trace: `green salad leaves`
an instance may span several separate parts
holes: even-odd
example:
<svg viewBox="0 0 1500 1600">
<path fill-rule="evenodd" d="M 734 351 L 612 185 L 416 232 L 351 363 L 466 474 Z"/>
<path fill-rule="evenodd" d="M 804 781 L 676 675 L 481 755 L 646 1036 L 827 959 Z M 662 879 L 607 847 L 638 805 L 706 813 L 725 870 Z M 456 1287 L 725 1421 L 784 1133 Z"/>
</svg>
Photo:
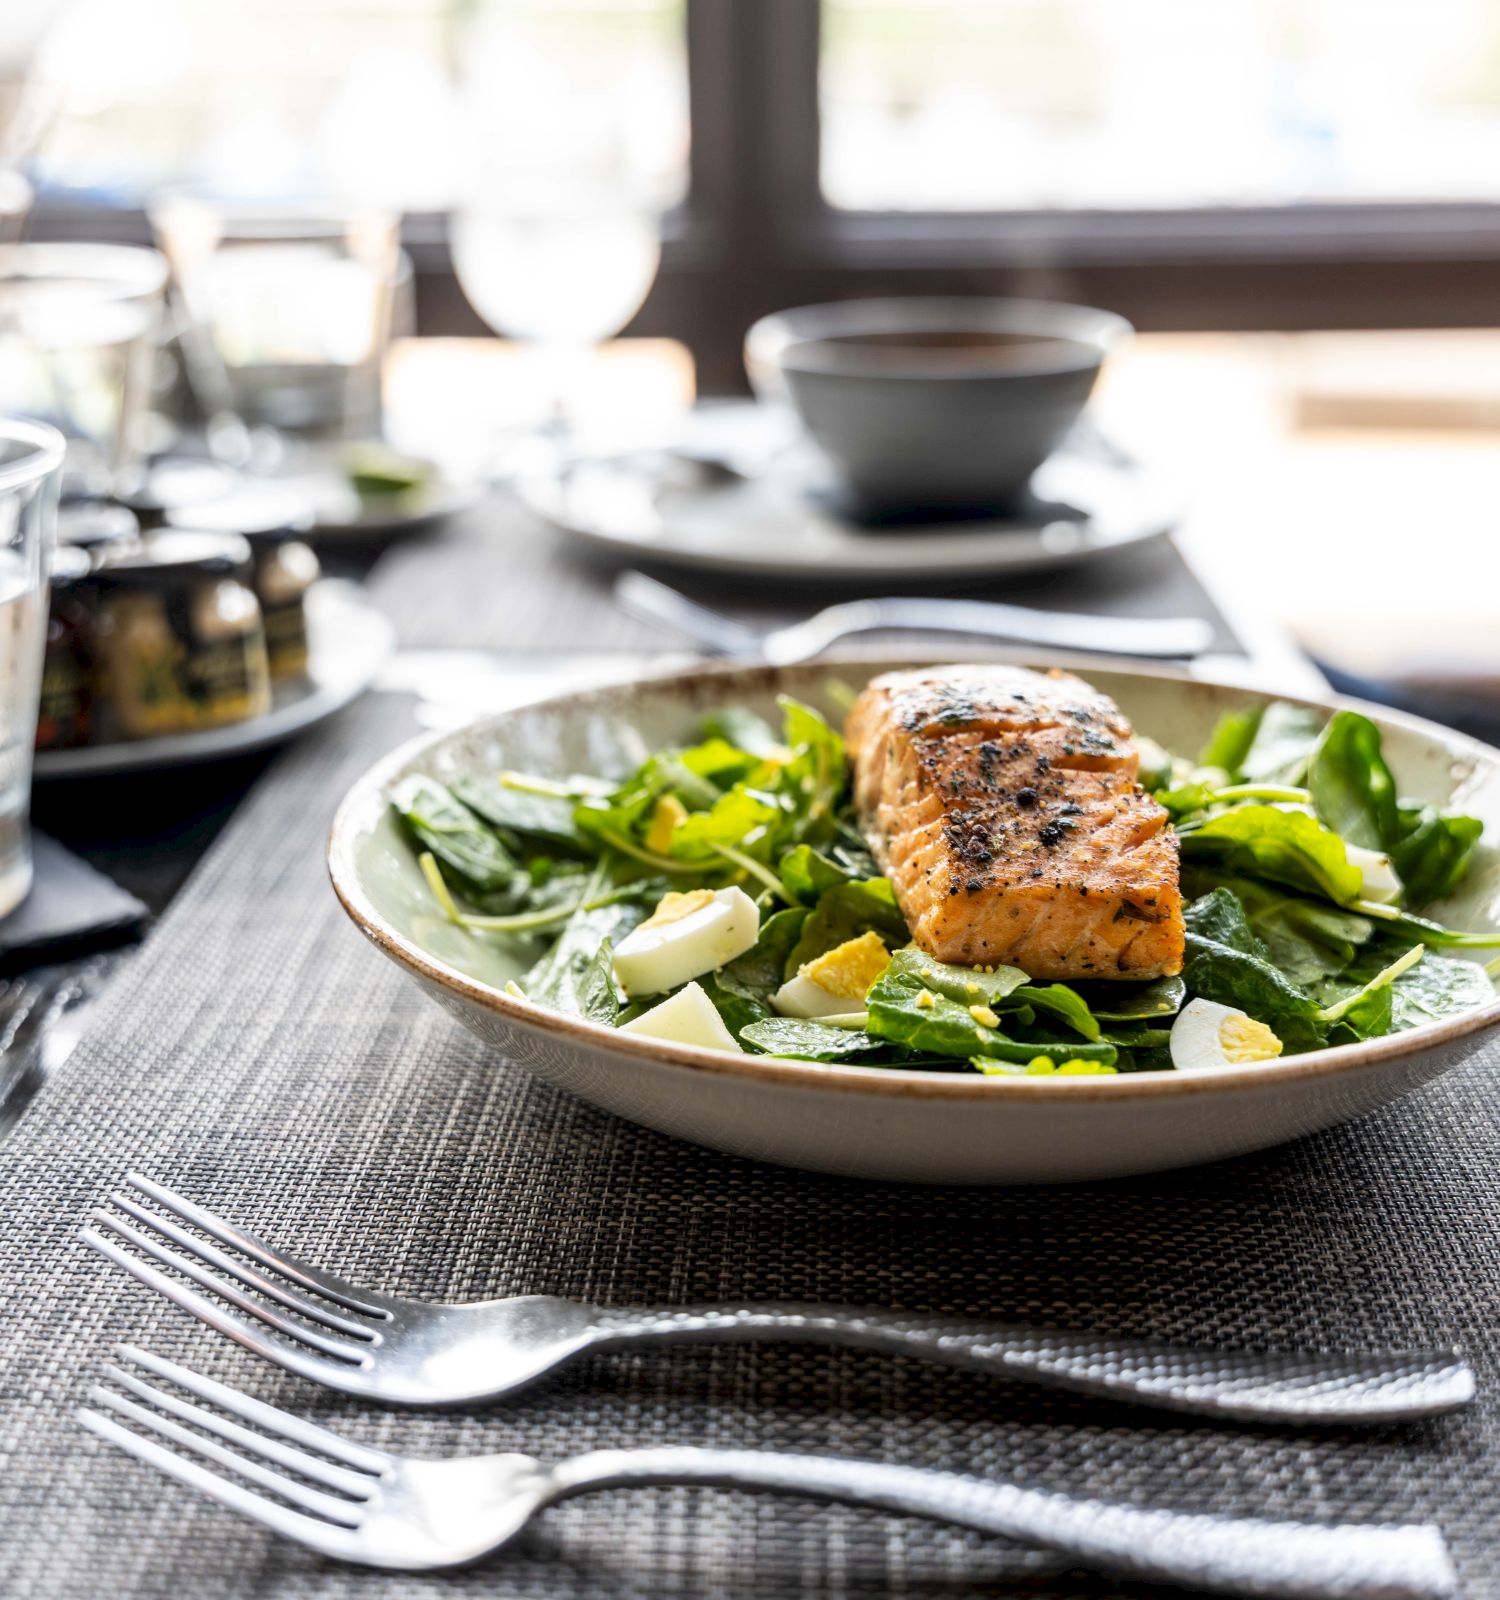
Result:
<svg viewBox="0 0 1500 1600">
<path fill-rule="evenodd" d="M 615 978 L 613 952 L 671 891 L 742 889 L 755 900 L 760 922 L 753 946 L 696 980 L 730 1034 L 748 1051 L 829 1065 L 1051 1076 L 1171 1069 L 1171 1026 L 1190 1000 L 1214 1001 L 1270 1028 L 1287 1053 L 1316 1050 L 1422 1025 L 1488 1003 L 1495 984 L 1479 962 L 1446 952 L 1500 947 L 1500 937 L 1450 929 L 1427 909 L 1461 883 L 1480 844 L 1481 821 L 1401 794 L 1374 722 L 1352 710 L 1329 717 L 1281 702 L 1224 716 L 1194 763 L 1147 741 L 1141 776 L 1174 819 L 1180 842 L 1187 942 L 1182 974 L 1146 982 L 1034 982 L 1018 968 L 946 965 L 913 944 L 894 892 L 854 822 L 842 738 L 811 706 L 783 697 L 779 730 L 744 708 L 726 707 L 704 717 L 696 743 L 654 752 L 623 778 L 541 778 L 521 773 L 400 780 L 389 794 L 442 914 L 478 939 L 502 939 L 530 954 L 517 989 L 535 1002 L 604 1026 L 629 1022 L 663 997 L 628 1001 Z M 842 1015 L 790 1016 L 781 989 L 814 963 L 847 960 L 846 945 L 880 957 Z"/>
</svg>

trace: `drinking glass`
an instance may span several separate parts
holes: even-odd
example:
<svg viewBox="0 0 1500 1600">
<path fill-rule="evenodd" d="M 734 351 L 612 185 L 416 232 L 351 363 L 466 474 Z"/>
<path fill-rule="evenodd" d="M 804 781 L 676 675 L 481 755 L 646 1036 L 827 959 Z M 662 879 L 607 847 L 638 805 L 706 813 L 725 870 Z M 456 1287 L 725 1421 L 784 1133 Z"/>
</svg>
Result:
<svg viewBox="0 0 1500 1600">
<path fill-rule="evenodd" d="M 450 242 L 458 281 L 478 314 L 495 333 L 522 341 L 538 353 L 555 438 L 574 417 L 577 380 L 592 347 L 618 333 L 637 312 L 655 280 L 660 258 L 660 216 L 680 191 L 686 145 L 685 84 L 681 9 L 667 0 L 584 0 L 562 7 L 535 0 L 490 0 L 473 8 L 476 20 L 461 59 L 470 162 L 450 224 Z"/>
<path fill-rule="evenodd" d="M 0 917 L 8 913 L 25 897 L 32 879 L 28 821 L 31 774 L 47 610 L 47 579 L 60 480 L 67 446 L 62 434 L 48 425 L 0 416 Z"/>
<path fill-rule="evenodd" d="M 191 380 L 210 422 L 210 446 L 234 465 L 311 465 L 334 444 L 378 436 L 381 422 L 380 379 L 402 272 L 397 218 L 385 212 L 293 209 L 226 202 L 180 191 L 167 191 L 154 198 L 148 210 L 159 242 L 167 254 L 186 315 L 182 336 Z"/>
<path fill-rule="evenodd" d="M 164 302 L 167 263 L 155 250 L 84 243 L 0 245 L 0 413 L 31 417 L 57 427 L 67 440 L 65 492 L 73 496 L 125 491 L 135 487 L 142 472 L 150 386 Z"/>
</svg>

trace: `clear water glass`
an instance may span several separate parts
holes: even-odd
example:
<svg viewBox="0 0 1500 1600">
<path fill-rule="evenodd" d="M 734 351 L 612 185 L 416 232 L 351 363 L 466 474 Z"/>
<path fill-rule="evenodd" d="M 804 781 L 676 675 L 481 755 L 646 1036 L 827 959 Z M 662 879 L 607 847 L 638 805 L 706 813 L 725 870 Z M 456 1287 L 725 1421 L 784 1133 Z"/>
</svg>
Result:
<svg viewBox="0 0 1500 1600">
<path fill-rule="evenodd" d="M 29 891 L 32 871 L 28 822 L 32 764 L 48 602 L 47 579 L 66 444 L 61 432 L 43 424 L 0 416 L 0 917 L 14 909 Z"/>
<path fill-rule="evenodd" d="M 155 250 L 81 243 L 29 244 L 0 245 L 0 414 L 28 417 L 54 425 L 67 439 L 66 487 L 69 494 L 98 494 L 133 489 L 142 474 L 153 366 L 164 308 L 167 263 Z"/>
<path fill-rule="evenodd" d="M 192 383 L 211 424 L 210 441 L 219 456 L 240 464 L 294 465 L 339 442 L 379 436 L 381 421 L 381 371 L 400 294 L 403 264 L 395 215 L 372 211 L 308 210 L 224 202 L 176 190 L 155 196 L 149 211 L 187 315 L 182 335 Z"/>
</svg>

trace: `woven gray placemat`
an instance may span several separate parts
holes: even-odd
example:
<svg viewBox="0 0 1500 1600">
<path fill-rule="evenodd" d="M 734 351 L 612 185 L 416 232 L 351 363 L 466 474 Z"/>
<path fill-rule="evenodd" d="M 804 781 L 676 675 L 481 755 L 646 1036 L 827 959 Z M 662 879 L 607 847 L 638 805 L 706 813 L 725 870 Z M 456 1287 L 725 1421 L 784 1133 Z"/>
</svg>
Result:
<svg viewBox="0 0 1500 1600">
<path fill-rule="evenodd" d="M 1500 1125 L 1490 1056 L 1383 1114 L 1278 1152 L 1196 1171 L 1085 1189 L 982 1192 L 885 1187 L 783 1171 L 677 1144 L 575 1104 L 488 1053 L 357 936 L 326 887 L 321 848 L 337 795 L 373 758 L 412 731 L 406 703 L 376 696 L 276 764 L 110 994 L 74 1059 L 47 1084 L 0 1159 L 0 1596 L 42 1600 L 485 1595 L 737 1599 L 1108 1595 L 1093 1579 L 1024 1582 L 1005 1547 L 912 1521 L 721 1493 L 655 1490 L 593 1496 L 550 1511 L 519 1546 L 467 1574 L 411 1580 L 338 1567 L 276 1541 L 99 1444 L 72 1417 L 113 1342 L 132 1340 L 365 1440 L 420 1454 L 520 1448 L 548 1457 L 601 1445 L 694 1441 L 880 1457 L 1223 1512 L 1373 1519 L 1437 1518 L 1451 1534 L 1471 1596 L 1500 1594 L 1500 1424 L 1489 1401 L 1464 1417 L 1369 1435 L 1217 1429 L 872 1355 L 780 1345 L 711 1347 L 598 1358 L 488 1414 L 380 1413 L 283 1375 L 201 1328 L 76 1242 L 88 1209 L 135 1165 L 352 1279 L 403 1293 L 461 1298 L 540 1290 L 610 1302 L 820 1298 L 1234 1344 L 1467 1344 L 1487 1391 L 1496 1384 Z M 397 553 L 375 584 L 412 643 L 521 648 L 636 648 L 642 638 L 609 618 L 599 577 L 557 567 L 555 553 L 505 567 L 521 524 L 480 514 L 447 538 Z"/>
<path fill-rule="evenodd" d="M 1500 1594 L 1500 1428 L 1490 1401 L 1463 1417 L 1364 1436 L 1213 1428 L 871 1355 L 772 1345 L 691 1349 L 595 1359 L 503 1408 L 481 1414 L 383 1414 L 284 1376 L 195 1325 L 75 1241 L 86 1212 L 134 1164 L 357 1281 L 413 1294 L 462 1298 L 541 1290 L 616 1302 L 759 1298 L 823 1298 L 1230 1343 L 1365 1345 L 1463 1340 L 1488 1391 L 1495 1384 L 1499 1127 L 1491 1056 L 1382 1114 L 1280 1151 L 1196 1171 L 1092 1188 L 982 1192 L 885 1187 L 783 1171 L 681 1145 L 583 1108 L 491 1056 L 356 935 L 323 883 L 322 842 L 334 798 L 371 756 L 407 731 L 404 702 L 370 699 L 274 768 L 112 995 L 76 1058 L 43 1092 L 6 1153 L 0 1278 L 0 1594 L 32 1597 L 427 1595 L 769 1597 L 1108 1593 L 1091 1579 L 1016 1586 L 1004 1547 L 899 1519 L 708 1492 L 659 1490 L 599 1495 L 553 1510 L 520 1546 L 465 1575 L 409 1580 L 342 1568 L 297 1551 L 129 1462 L 80 1431 L 71 1414 L 115 1340 L 138 1342 L 363 1438 L 421 1454 L 518 1447 L 547 1457 L 599 1445 L 700 1441 L 889 1458 L 1191 1507 L 1273 1515 L 1440 1520 L 1454 1540 L 1471 1595 Z"/>
</svg>

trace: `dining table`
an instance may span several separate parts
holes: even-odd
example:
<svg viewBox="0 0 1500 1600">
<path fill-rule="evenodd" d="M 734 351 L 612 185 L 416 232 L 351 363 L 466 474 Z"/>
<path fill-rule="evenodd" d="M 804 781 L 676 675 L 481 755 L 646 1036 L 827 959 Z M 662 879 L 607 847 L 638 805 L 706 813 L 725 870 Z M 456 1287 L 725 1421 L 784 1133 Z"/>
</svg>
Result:
<svg viewBox="0 0 1500 1600">
<path fill-rule="evenodd" d="M 1088 1496 L 1236 1515 L 1441 1525 L 1469 1596 L 1500 1595 L 1500 1106 L 1493 1049 L 1390 1108 L 1275 1150 L 1210 1166 L 1087 1186 L 952 1190 L 849 1180 L 774 1167 L 672 1140 L 580 1104 L 491 1052 L 360 937 L 329 890 L 322 852 L 337 800 L 372 762 L 408 737 L 559 689 L 671 667 L 687 647 L 613 605 L 610 567 L 576 552 L 499 488 L 475 509 L 348 568 L 397 628 L 399 651 L 375 690 L 291 748 L 224 766 L 37 791 L 36 823 L 138 893 L 154 914 L 142 944 L 87 957 L 89 981 L 11 1097 L 0 1160 L 0 1588 L 4 1596 L 333 1600 L 473 1594 L 534 1600 L 1016 1595 L 1085 1600 L 1150 1591 L 1057 1567 L 1043 1552 L 890 1514 L 695 1488 L 623 1489 L 555 1507 L 506 1552 L 460 1573 L 420 1576 L 367 1571 L 310 1554 L 146 1471 L 84 1432 L 75 1416 L 117 1343 L 141 1346 L 376 1447 L 430 1456 L 520 1450 L 549 1460 L 591 1448 L 687 1443 L 863 1457 L 1004 1478 Z M 1229 1347 L 1372 1349 L 1461 1345 L 1479 1375 L 1480 1403 L 1458 1416 L 1371 1429 L 1232 1427 L 854 1350 L 751 1343 L 597 1355 L 489 1410 L 387 1412 L 279 1371 L 203 1327 L 84 1248 L 78 1232 L 130 1169 L 147 1174 L 359 1285 L 452 1301 L 544 1292 L 609 1304 L 830 1301 Z M 1209 671 L 1304 691 L 1320 681 L 1296 653 L 1237 623 L 1232 595 L 1212 591 L 1170 538 L 1085 567 L 949 591 L 1103 615 L 1202 615 L 1216 633 Z M 672 579 L 696 598 L 754 626 L 792 620 L 821 598 L 800 588 L 705 576 Z"/>
</svg>

